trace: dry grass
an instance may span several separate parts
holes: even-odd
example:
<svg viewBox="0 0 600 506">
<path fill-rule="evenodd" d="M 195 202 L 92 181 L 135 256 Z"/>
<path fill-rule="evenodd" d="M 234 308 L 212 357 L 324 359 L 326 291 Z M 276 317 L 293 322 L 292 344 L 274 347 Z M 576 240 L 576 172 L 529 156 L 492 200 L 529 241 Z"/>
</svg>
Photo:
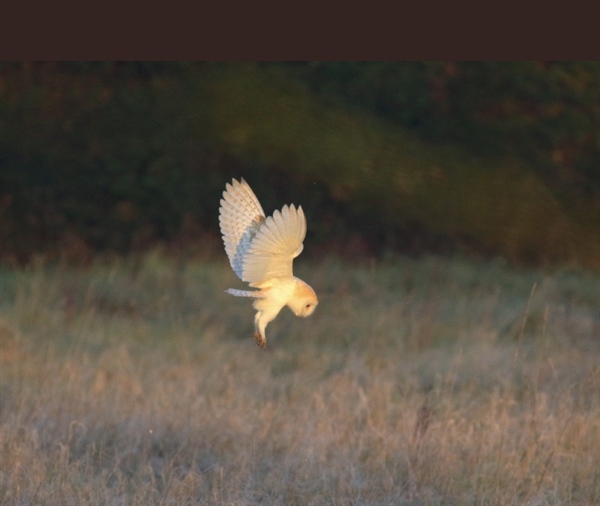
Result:
<svg viewBox="0 0 600 506">
<path fill-rule="evenodd" d="M 368 267 L 349 267 L 331 260 L 299 272 L 321 295 L 321 303 L 311 319 L 298 320 L 287 311 L 269 326 L 267 352 L 261 352 L 253 341 L 251 305 L 222 293 L 225 288 L 238 285 L 225 262 L 181 265 L 151 254 L 135 269 L 126 263 L 96 264 L 83 272 L 38 266 L 24 272 L 2 271 L 0 462 L 0 505 L 193 505 L 197 504 L 268 505 L 591 505 L 600 503 L 600 286 L 598 277 L 588 273 L 515 272 L 499 264 L 475 264 L 437 259 L 405 260 Z"/>
</svg>

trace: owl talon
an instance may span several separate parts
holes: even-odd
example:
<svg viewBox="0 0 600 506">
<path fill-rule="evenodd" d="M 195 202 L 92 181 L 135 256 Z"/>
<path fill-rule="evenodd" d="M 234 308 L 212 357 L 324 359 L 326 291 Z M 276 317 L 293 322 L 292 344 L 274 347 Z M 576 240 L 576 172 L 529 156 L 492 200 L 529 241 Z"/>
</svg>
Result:
<svg viewBox="0 0 600 506">
<path fill-rule="evenodd" d="M 256 342 L 259 347 L 263 350 L 266 348 L 266 340 L 262 335 L 257 332 L 256 331 L 253 335 Z"/>
</svg>

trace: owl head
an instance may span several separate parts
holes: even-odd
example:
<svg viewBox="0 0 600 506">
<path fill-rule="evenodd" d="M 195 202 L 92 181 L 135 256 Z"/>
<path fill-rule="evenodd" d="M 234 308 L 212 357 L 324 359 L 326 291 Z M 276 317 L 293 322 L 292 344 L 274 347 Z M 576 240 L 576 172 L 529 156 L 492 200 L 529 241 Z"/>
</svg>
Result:
<svg viewBox="0 0 600 506">
<path fill-rule="evenodd" d="M 312 314 L 318 304 L 318 300 L 315 292 L 308 284 L 296 278 L 295 280 L 294 295 L 289 302 L 288 305 L 295 315 L 301 317 L 306 317 Z"/>
</svg>

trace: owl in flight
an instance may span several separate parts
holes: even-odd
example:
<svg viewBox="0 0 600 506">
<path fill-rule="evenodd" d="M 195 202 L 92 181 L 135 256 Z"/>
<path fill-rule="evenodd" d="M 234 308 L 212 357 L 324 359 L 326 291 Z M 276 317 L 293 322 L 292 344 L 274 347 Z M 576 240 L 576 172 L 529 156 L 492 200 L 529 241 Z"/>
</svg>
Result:
<svg viewBox="0 0 600 506">
<path fill-rule="evenodd" d="M 307 283 L 293 276 L 292 267 L 293 259 L 301 253 L 306 232 L 306 219 L 301 206 L 285 205 L 280 211 L 276 210 L 271 217 L 266 216 L 257 198 L 243 177 L 240 182 L 234 179 L 231 184 L 227 184 L 220 203 L 219 222 L 224 244 L 231 266 L 238 277 L 257 290 L 250 291 L 234 289 L 225 290 L 230 294 L 241 297 L 251 297 L 255 299 L 253 305 L 256 310 L 254 338 L 261 349 L 265 349 L 266 341 L 265 328 L 277 315 L 286 304 L 296 316 L 307 317 L 313 313 L 318 303 L 317 297 L 314 291 Z"/>
</svg>

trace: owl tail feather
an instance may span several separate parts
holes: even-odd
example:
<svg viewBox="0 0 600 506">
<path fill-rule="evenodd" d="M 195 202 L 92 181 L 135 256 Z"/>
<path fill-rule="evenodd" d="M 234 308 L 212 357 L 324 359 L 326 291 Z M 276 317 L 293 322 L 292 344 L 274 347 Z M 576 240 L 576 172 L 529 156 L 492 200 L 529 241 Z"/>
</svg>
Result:
<svg viewBox="0 0 600 506">
<path fill-rule="evenodd" d="M 261 292 L 262 291 L 250 291 L 234 289 L 231 288 L 224 291 L 235 296 L 242 297 L 250 297 L 259 298 L 263 296 Z"/>
</svg>

